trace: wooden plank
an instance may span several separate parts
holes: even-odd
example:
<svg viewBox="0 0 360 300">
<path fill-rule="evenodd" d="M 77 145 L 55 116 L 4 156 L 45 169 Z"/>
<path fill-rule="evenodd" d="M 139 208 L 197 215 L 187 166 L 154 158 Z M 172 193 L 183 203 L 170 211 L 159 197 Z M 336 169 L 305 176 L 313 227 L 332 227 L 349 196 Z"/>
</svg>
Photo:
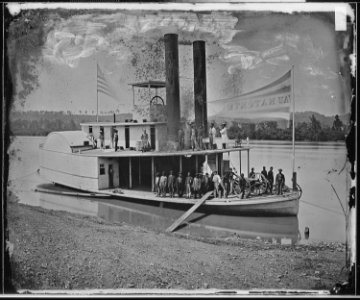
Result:
<svg viewBox="0 0 360 300">
<path fill-rule="evenodd" d="M 208 199 L 213 192 L 214 191 L 210 191 L 205 194 L 204 194 L 202 198 L 201 198 L 187 211 L 179 218 L 169 227 L 166 230 L 166 232 L 171 232 L 173 231 L 187 218 L 201 205 Z"/>
</svg>

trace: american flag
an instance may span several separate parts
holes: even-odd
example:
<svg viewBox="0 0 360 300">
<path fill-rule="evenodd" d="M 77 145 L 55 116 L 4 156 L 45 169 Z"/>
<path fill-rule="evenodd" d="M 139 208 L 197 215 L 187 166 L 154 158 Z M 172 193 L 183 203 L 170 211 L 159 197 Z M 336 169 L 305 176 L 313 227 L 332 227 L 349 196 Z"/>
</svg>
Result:
<svg viewBox="0 0 360 300">
<path fill-rule="evenodd" d="M 108 96 L 114 99 L 116 99 L 115 93 L 108 83 L 103 72 L 98 64 L 97 65 L 97 91 L 107 95 Z"/>
</svg>

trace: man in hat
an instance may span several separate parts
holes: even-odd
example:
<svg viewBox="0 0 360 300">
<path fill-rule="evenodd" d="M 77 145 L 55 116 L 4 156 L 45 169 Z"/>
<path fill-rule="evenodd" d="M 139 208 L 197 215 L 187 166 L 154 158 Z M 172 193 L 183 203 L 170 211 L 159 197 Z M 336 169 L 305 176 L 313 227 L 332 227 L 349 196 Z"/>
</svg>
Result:
<svg viewBox="0 0 360 300">
<path fill-rule="evenodd" d="M 246 180 L 244 176 L 244 173 L 241 173 L 239 181 L 240 193 L 242 194 L 241 199 L 245 198 L 244 197 L 246 185 Z"/>
<path fill-rule="evenodd" d="M 226 145 L 228 140 L 227 132 L 226 123 L 224 123 L 226 122 L 222 123 L 222 127 L 220 131 L 221 136 L 222 140 L 222 148 L 225 149 L 226 149 Z"/>
<path fill-rule="evenodd" d="M 99 138 L 100 140 L 100 149 L 104 149 L 104 134 L 103 130 L 100 130 Z"/>
<path fill-rule="evenodd" d="M 179 172 L 175 182 L 175 186 L 176 192 L 178 195 L 178 197 L 182 197 L 183 195 L 184 190 L 183 185 L 183 181 L 182 174 L 183 173 Z"/>
<path fill-rule="evenodd" d="M 163 170 L 162 175 L 160 178 L 159 187 L 160 185 L 160 193 L 161 197 L 165 197 L 166 195 L 167 178 L 165 174 L 165 170 L 164 172 Z"/>
<path fill-rule="evenodd" d="M 207 172 L 202 178 L 202 194 L 204 194 L 209 191 L 210 187 L 210 180 L 209 175 Z"/>
<path fill-rule="evenodd" d="M 268 172 L 267 177 L 269 184 L 269 190 L 270 194 L 272 194 L 274 181 L 273 167 L 271 166 Z"/>
<path fill-rule="evenodd" d="M 214 141 L 216 134 L 216 127 L 215 129 L 214 124 L 212 121 L 210 126 L 209 133 L 209 143 L 210 149 L 213 149 Z"/>
<path fill-rule="evenodd" d="M 276 176 L 276 180 L 275 178 L 277 189 L 277 193 L 278 195 L 282 195 L 283 193 L 283 189 L 285 182 L 285 177 L 283 173 L 282 175 L 282 170 L 281 168 L 277 171 L 279 171 L 277 175 Z"/>
<path fill-rule="evenodd" d="M 201 197 L 201 180 L 199 172 L 198 175 L 197 173 L 193 180 L 193 184 L 192 185 L 194 193 L 194 199 L 197 199 L 198 196 Z"/>
<path fill-rule="evenodd" d="M 213 174 L 213 178 L 212 180 L 214 184 L 214 195 L 215 199 L 216 197 L 220 197 L 221 199 L 220 186 L 221 182 L 221 178 L 217 173 L 217 171 L 214 171 Z"/>
<path fill-rule="evenodd" d="M 156 172 L 155 179 L 155 185 L 154 185 L 156 196 L 160 196 L 160 184 L 159 186 L 160 180 L 160 173 L 158 172 Z"/>
<path fill-rule="evenodd" d="M 249 178 L 254 178 L 255 176 L 254 168 L 251 168 L 251 172 L 249 174 Z"/>
<path fill-rule="evenodd" d="M 115 152 L 117 151 L 118 147 L 118 133 L 116 129 L 114 133 L 114 138 Z"/>
<path fill-rule="evenodd" d="M 190 137 L 191 143 L 191 147 L 193 151 L 198 149 L 197 138 L 197 134 L 196 130 L 195 125 L 192 121 L 191 126 L 191 133 Z"/>
<path fill-rule="evenodd" d="M 167 180 L 168 190 L 171 198 L 175 197 L 174 196 L 175 180 L 175 175 L 174 177 L 172 169 L 169 173 L 168 179 Z"/>
<path fill-rule="evenodd" d="M 191 197 L 191 184 L 192 186 L 193 179 L 190 172 L 189 173 L 188 171 L 187 176 L 185 179 L 185 190 L 186 198 L 190 199 Z"/>
</svg>

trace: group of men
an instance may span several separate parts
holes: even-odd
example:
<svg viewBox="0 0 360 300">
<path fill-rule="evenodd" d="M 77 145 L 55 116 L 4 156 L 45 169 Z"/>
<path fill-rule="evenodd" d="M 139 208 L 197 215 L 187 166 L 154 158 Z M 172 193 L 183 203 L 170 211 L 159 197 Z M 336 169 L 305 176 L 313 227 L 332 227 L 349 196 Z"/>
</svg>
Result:
<svg viewBox="0 0 360 300">
<path fill-rule="evenodd" d="M 177 195 L 179 197 L 184 197 L 188 199 L 193 198 L 197 199 L 207 192 L 213 190 L 214 192 L 214 197 L 222 198 L 223 196 L 226 198 L 231 194 L 235 194 L 235 182 L 238 176 L 242 197 L 244 199 L 246 180 L 243 173 L 239 176 L 231 171 L 227 172 L 221 177 L 216 170 L 210 176 L 208 172 L 204 175 L 198 172 L 195 176 L 191 176 L 191 172 L 187 172 L 185 179 L 180 171 L 176 177 L 171 170 L 167 176 L 165 171 L 161 172 L 157 172 L 155 178 L 155 195 L 165 198 L 168 192 L 170 197 Z"/>
<path fill-rule="evenodd" d="M 189 199 L 193 197 L 196 198 L 200 197 L 209 190 L 210 184 L 210 180 L 208 172 L 204 175 L 198 172 L 195 176 L 191 176 L 191 172 L 187 172 L 187 175 L 184 179 L 181 172 L 178 173 L 178 176 L 174 176 L 173 171 L 170 171 L 168 176 L 166 176 L 166 171 L 156 173 L 155 182 L 155 194 L 161 197 L 165 197 L 168 193 L 171 198 L 175 196 L 175 193 L 179 198 L 184 196 Z"/>
<path fill-rule="evenodd" d="M 190 135 L 189 134 L 190 142 L 190 147 L 193 151 L 196 150 L 202 150 L 206 148 L 203 142 L 204 134 L 204 129 L 202 125 L 196 128 L 196 124 L 193 122 L 189 123 L 188 122 Z M 209 148 L 214 150 L 215 146 L 215 139 L 217 132 L 214 122 L 212 122 L 209 129 L 208 133 L 209 137 Z M 222 140 L 222 148 L 225 149 L 228 141 L 227 130 L 226 123 L 225 122 L 221 124 L 220 132 Z M 178 136 L 179 150 L 185 149 L 185 134 L 183 129 L 179 128 L 178 132 Z"/>
<path fill-rule="evenodd" d="M 265 166 L 263 166 L 263 171 L 262 169 L 261 173 L 265 178 L 267 181 L 267 187 L 265 193 L 269 192 L 271 194 L 273 193 L 274 185 L 274 178 L 273 167 L 271 166 L 269 170 L 270 171 L 267 171 Z M 278 174 L 276 174 L 275 181 L 275 185 L 276 191 L 278 195 L 282 195 L 283 193 L 284 188 L 285 184 L 285 177 L 283 173 L 282 172 L 282 168 L 278 169 Z M 251 168 L 251 172 L 249 174 L 249 178 L 253 178 L 255 177 L 255 173 L 254 168 Z"/>
</svg>

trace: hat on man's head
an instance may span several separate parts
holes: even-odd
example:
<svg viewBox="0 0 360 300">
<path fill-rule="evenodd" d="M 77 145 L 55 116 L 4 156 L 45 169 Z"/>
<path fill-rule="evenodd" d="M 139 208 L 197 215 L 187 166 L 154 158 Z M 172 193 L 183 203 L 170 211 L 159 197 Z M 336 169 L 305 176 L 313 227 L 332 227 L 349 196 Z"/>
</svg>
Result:
<svg viewBox="0 0 360 300">
<path fill-rule="evenodd" d="M 279 170 L 281 173 L 282 169 L 281 168 L 277 170 Z"/>
</svg>

